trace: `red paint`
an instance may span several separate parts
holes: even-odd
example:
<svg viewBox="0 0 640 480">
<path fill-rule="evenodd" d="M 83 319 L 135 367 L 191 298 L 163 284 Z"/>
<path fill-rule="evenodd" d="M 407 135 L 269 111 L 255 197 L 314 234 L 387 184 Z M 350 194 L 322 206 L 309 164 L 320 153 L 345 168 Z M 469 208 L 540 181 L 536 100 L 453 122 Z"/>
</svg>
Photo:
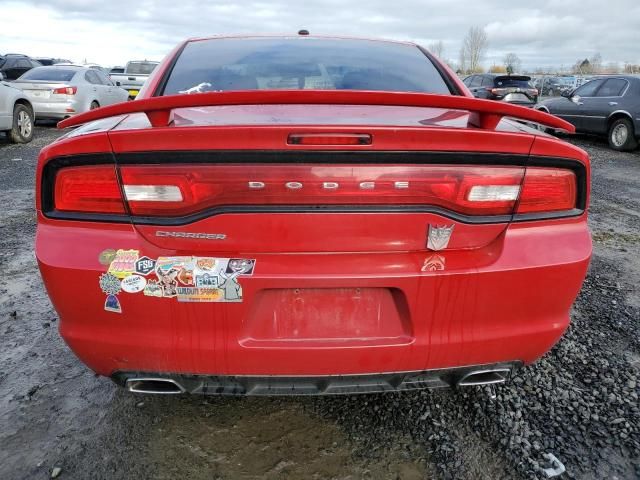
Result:
<svg viewBox="0 0 640 480">
<path fill-rule="evenodd" d="M 113 171 L 113 156 L 139 152 L 220 151 L 259 151 L 299 152 L 302 167 L 291 167 L 287 173 L 304 173 L 304 151 L 403 152 L 435 151 L 456 154 L 448 164 L 462 172 L 465 152 L 560 158 L 580 162 L 585 168 L 588 206 L 589 159 L 583 151 L 556 139 L 528 134 L 494 124 L 505 115 L 561 126 L 559 120 L 536 111 L 468 98 L 399 93 L 302 91 L 298 92 L 235 92 L 141 99 L 121 106 L 104 108 L 71 119 L 78 123 L 114 114 L 130 114 L 118 126 L 58 141 L 42 150 L 38 163 L 36 205 L 38 212 L 36 254 L 47 291 L 60 317 L 60 334 L 83 362 L 102 375 L 131 371 L 227 375 L 320 375 L 395 372 L 513 361 L 534 362 L 558 340 L 568 326 L 570 309 L 585 276 L 592 250 L 586 211 L 578 216 L 515 222 L 470 223 L 436 212 L 407 212 L 221 213 L 178 225 L 162 226 L 56 219 L 44 215 L 42 198 L 45 167 L 56 158 L 70 158 L 68 174 L 61 168 L 59 180 L 68 180 L 78 196 L 65 197 L 63 186 L 57 187 L 68 211 L 101 209 L 79 187 L 78 179 L 90 181 L 92 176 L 74 177 L 75 163 L 87 154 L 102 153 L 107 164 L 99 169 Z M 99 263 L 99 254 L 107 249 L 133 249 L 150 258 L 189 255 L 256 259 L 254 275 L 240 277 L 244 298 L 240 303 L 178 303 L 175 298 L 158 298 L 120 292 L 121 314 L 104 311 L 105 296 L 97 281 L 108 267 Z M 509 211 L 563 210 L 576 204 L 576 179 L 562 172 L 543 186 L 553 193 L 540 198 L 535 167 L 507 165 L 524 182 L 519 205 L 508 204 Z M 179 168 L 168 163 L 155 167 L 117 166 L 123 182 L 170 184 L 176 174 L 183 183 Z M 214 183 L 232 172 L 203 164 L 181 166 L 190 179 L 184 191 L 203 202 L 215 201 L 215 195 L 191 181 L 201 174 Z M 425 248 L 428 225 L 455 225 L 448 248 L 434 253 Z M 369 124 L 331 122 L 331 109 L 345 103 L 371 113 Z M 290 135 L 303 133 L 324 139 L 370 135 L 371 143 L 290 144 Z M 191 234 L 226 234 L 224 241 L 155 236 L 158 230 Z M 152 127 L 142 112 L 162 116 L 173 110 L 174 124 Z M 153 207 L 158 215 L 164 208 L 130 202 L 129 208 L 148 214 Z M 219 105 L 229 105 L 234 119 L 229 125 L 220 119 Z M 234 204 L 252 203 L 238 191 L 229 197 L 221 196 Z M 252 175 L 269 175 L 265 165 L 253 165 Z M 284 124 L 251 123 L 270 115 Z M 381 110 L 392 106 L 395 113 L 385 124 Z M 342 174 L 338 168 L 329 169 L 316 178 Z M 140 168 L 150 170 L 149 182 L 140 181 Z M 146 91 L 153 91 L 160 77 L 154 74 Z M 306 120 L 299 122 L 300 104 L 304 104 Z M 115 195 L 108 185 L 102 196 Z M 383 166 L 363 164 L 364 170 Z M 391 202 L 397 192 L 388 190 Z M 167 69 L 168 59 L 157 70 Z M 319 193 L 317 203 L 327 202 Z"/>
<path fill-rule="evenodd" d="M 232 105 L 364 105 L 426 107 L 468 111 L 474 113 L 469 118 L 469 124 L 485 129 L 495 129 L 500 121 L 505 116 L 538 123 L 549 127 L 561 129 L 574 134 L 576 128 L 568 122 L 544 112 L 506 103 L 460 96 L 417 93 L 333 90 L 256 90 L 250 91 L 209 92 L 189 95 L 173 95 L 144 98 L 139 100 L 111 105 L 92 110 L 66 119 L 58 123 L 58 128 L 65 128 L 112 116 L 141 112 L 146 114 L 153 127 L 162 127 L 170 124 L 172 110 L 182 108 Z"/>
</svg>

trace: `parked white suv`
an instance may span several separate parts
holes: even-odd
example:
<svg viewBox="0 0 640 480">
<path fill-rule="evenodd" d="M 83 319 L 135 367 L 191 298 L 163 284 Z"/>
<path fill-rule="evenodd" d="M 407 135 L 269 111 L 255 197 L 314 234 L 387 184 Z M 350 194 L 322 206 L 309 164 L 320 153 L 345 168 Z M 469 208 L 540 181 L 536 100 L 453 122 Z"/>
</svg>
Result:
<svg viewBox="0 0 640 480">
<path fill-rule="evenodd" d="M 22 91 L 5 82 L 0 78 L 0 132 L 7 132 L 10 140 L 16 143 L 27 143 L 31 141 L 33 137 L 34 127 L 34 112 L 32 104 L 27 98 Z"/>
</svg>

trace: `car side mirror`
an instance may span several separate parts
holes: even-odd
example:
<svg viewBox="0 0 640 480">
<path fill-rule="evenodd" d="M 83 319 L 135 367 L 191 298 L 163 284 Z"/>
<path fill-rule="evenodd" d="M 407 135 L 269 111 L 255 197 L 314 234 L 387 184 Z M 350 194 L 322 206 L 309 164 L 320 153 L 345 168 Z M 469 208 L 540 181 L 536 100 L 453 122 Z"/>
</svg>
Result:
<svg viewBox="0 0 640 480">
<path fill-rule="evenodd" d="M 571 98 L 573 92 L 568 90 L 566 91 L 561 92 L 561 96 L 567 98 Z"/>
<path fill-rule="evenodd" d="M 116 81 L 116 86 L 121 86 L 121 83 L 118 81 Z"/>
</svg>

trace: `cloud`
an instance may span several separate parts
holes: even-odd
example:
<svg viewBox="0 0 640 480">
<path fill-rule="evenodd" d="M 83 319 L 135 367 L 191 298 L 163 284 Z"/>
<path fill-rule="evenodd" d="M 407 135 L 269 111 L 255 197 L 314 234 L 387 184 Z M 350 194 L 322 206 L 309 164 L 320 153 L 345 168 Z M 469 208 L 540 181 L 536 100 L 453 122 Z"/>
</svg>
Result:
<svg viewBox="0 0 640 480">
<path fill-rule="evenodd" d="M 526 67 L 567 65 L 600 51 L 605 62 L 640 62 L 640 30 L 637 26 L 640 10 L 639 0 L 616 0 L 603 7 L 601 0 L 538 0 L 522 6 L 507 0 L 472 2 L 453 2 L 446 0 L 405 0 L 398 2 L 383 0 L 291 0 L 217 0 L 213 3 L 202 0 L 136 0 L 113 0 L 97 2 L 82 0 L 0 0 L 3 24 L 0 34 L 0 46 L 5 52 L 18 51 L 35 56 L 65 57 L 75 61 L 87 60 L 109 65 L 122 64 L 131 59 L 160 59 L 178 42 L 189 37 L 229 33 L 295 33 L 303 27 L 314 33 L 337 34 L 410 40 L 425 44 L 442 40 L 445 46 L 444 56 L 455 61 L 464 35 L 471 26 L 485 26 L 490 43 L 485 64 L 500 63 L 503 55 L 510 51 L 517 53 Z"/>
<path fill-rule="evenodd" d="M 568 40 L 582 37 L 586 27 L 583 19 L 575 16 L 569 16 L 559 17 L 551 15 L 543 16 L 536 13 L 530 16 L 524 16 L 511 22 L 505 21 L 494 21 L 485 26 L 485 31 L 494 43 L 521 46 L 544 43 L 548 39 L 553 39 L 554 44 L 563 43 Z"/>
</svg>

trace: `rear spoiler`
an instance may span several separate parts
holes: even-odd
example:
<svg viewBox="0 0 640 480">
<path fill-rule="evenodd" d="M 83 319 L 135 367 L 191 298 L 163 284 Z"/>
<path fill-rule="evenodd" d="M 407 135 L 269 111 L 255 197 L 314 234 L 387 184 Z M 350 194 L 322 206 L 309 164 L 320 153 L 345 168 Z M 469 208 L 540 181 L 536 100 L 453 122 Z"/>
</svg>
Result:
<svg viewBox="0 0 640 480">
<path fill-rule="evenodd" d="M 154 97 L 117 104 L 96 109 L 68 118 L 58 123 L 58 129 L 79 125 L 92 121 L 125 114 L 145 113 L 153 127 L 167 127 L 171 122 L 172 109 L 211 106 L 301 104 L 320 105 L 370 105 L 438 108 L 470 111 L 469 125 L 493 131 L 504 116 L 574 133 L 576 128 L 571 124 L 559 118 L 544 112 L 507 103 L 462 96 L 416 93 L 340 90 L 251 90 L 245 91 L 212 92 Z"/>
</svg>

